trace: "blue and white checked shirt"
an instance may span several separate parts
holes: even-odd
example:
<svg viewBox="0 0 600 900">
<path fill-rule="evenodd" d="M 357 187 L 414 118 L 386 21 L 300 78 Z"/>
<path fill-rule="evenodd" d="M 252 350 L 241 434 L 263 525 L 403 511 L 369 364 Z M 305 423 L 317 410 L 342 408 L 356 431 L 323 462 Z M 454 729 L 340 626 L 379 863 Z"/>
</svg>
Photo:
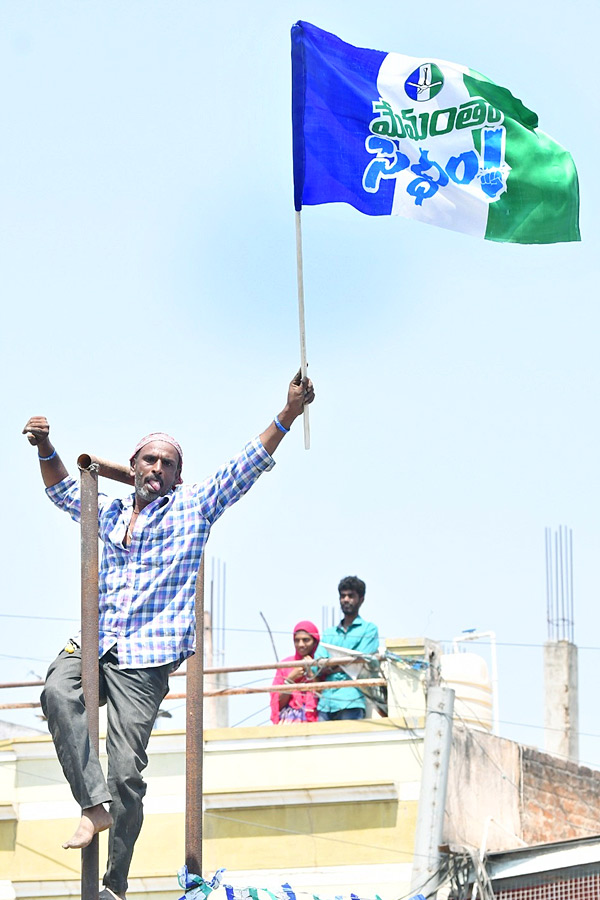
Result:
<svg viewBox="0 0 600 900">
<path fill-rule="evenodd" d="M 151 502 L 141 511 L 135 525 L 130 545 L 127 549 L 123 543 L 132 514 L 134 495 L 122 500 L 99 494 L 99 536 L 104 544 L 99 576 L 99 657 L 115 645 L 121 668 L 141 668 L 181 662 L 195 650 L 195 582 L 203 550 L 214 522 L 249 489 L 263 472 L 271 469 L 275 463 L 258 438 L 247 444 L 243 451 L 211 477 L 198 484 L 176 486 L 170 493 Z M 45 491 L 58 508 L 68 512 L 75 521 L 80 520 L 80 488 L 77 480 L 69 476 Z"/>
</svg>

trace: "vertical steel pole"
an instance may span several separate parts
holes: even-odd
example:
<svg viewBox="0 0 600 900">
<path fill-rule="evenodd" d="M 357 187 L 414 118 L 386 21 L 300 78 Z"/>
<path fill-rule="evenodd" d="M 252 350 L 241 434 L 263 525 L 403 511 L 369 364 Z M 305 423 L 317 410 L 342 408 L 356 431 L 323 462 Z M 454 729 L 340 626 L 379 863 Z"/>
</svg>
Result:
<svg viewBox="0 0 600 900">
<path fill-rule="evenodd" d="M 196 654 L 188 659 L 187 667 L 186 734 L 186 804 L 185 827 L 185 850 L 186 864 L 190 873 L 202 876 L 203 779 L 203 690 L 204 652 L 204 557 L 203 555 L 197 578 L 195 611 L 196 627 Z"/>
<path fill-rule="evenodd" d="M 96 466 L 92 465 L 86 469 L 81 469 L 81 614 L 82 636 L 82 682 L 91 745 L 98 753 L 99 747 L 99 677 L 98 654 L 99 636 L 98 597 L 98 475 Z M 89 846 L 82 850 L 81 900 L 98 900 L 99 890 L 99 840 L 97 834 Z"/>
</svg>

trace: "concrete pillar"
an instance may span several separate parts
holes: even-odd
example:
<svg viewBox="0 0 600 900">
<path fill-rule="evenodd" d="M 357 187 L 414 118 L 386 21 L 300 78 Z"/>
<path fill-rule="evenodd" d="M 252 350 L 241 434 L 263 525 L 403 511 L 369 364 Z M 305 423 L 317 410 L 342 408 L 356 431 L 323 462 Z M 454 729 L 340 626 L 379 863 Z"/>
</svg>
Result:
<svg viewBox="0 0 600 900">
<path fill-rule="evenodd" d="M 440 846 L 442 842 L 448 778 L 448 770 L 452 738 L 454 690 L 430 683 L 428 691 L 422 774 L 415 837 L 415 843 L 411 885 L 411 892 L 418 892 L 429 898 L 435 898 L 440 880 L 438 873 L 441 862 Z"/>
<path fill-rule="evenodd" d="M 402 723 L 401 727 L 416 729 L 421 729 L 425 727 L 426 704 L 424 683 L 428 676 L 428 669 L 418 670 L 406 664 L 411 661 L 429 662 L 431 655 L 439 656 L 440 650 L 438 643 L 422 638 L 412 639 L 386 639 L 386 650 L 400 657 L 401 661 L 395 662 L 391 660 L 388 665 L 388 716 Z"/>
<path fill-rule="evenodd" d="M 204 725 L 206 729 L 229 728 L 229 697 L 224 697 L 214 697 L 206 698 L 204 702 Z M 211 613 L 205 610 L 204 617 L 204 636 L 205 634 L 204 645 L 206 668 L 212 668 L 215 664 L 215 660 L 213 644 L 213 633 Z M 228 688 L 229 679 L 227 673 L 207 674 L 205 680 L 205 686 L 207 690 L 219 690 Z M 216 665 L 223 666 L 223 661 L 219 660 Z"/>
<path fill-rule="evenodd" d="M 579 757 L 578 723 L 578 666 L 577 647 L 569 641 L 562 640 L 553 642 L 546 642 L 544 648 L 545 720 L 545 736 L 544 747 L 547 752 L 578 763 Z"/>
</svg>

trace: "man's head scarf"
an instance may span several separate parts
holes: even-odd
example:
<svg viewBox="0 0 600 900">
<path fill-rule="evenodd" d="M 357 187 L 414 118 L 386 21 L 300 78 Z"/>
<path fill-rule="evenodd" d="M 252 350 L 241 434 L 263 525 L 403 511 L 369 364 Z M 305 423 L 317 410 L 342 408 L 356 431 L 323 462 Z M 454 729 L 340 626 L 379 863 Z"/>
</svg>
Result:
<svg viewBox="0 0 600 900">
<path fill-rule="evenodd" d="M 134 459 L 140 450 L 149 443 L 160 441 L 169 444 L 175 448 L 179 456 L 179 476 L 175 484 L 182 484 L 181 472 L 183 461 L 183 456 L 181 447 L 175 439 L 166 433 L 158 432 L 148 434 L 139 441 L 130 457 L 130 464 L 133 466 Z"/>
</svg>

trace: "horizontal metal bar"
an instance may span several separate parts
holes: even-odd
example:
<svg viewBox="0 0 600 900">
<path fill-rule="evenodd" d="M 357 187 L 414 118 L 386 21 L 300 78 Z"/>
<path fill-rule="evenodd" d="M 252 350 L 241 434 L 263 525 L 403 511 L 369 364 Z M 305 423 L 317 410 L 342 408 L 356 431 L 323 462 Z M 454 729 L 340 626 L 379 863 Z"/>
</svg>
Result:
<svg viewBox="0 0 600 900">
<path fill-rule="evenodd" d="M 215 691 L 204 691 L 203 697 L 214 697 L 246 694 L 269 693 L 290 693 L 294 691 L 316 691 L 354 687 L 382 686 L 387 684 L 386 680 L 382 678 L 366 679 L 335 681 L 297 683 L 293 685 L 269 686 L 258 688 L 234 688 Z M 37 708 L 41 705 L 38 701 L 29 703 L 0 704 L 0 710 L 27 708 Z M 168 693 L 164 700 L 177 700 L 186 699 L 186 693 Z"/>
<path fill-rule="evenodd" d="M 303 667 L 308 668 L 313 667 L 317 661 L 313 660 L 308 661 L 302 660 L 289 660 L 280 662 L 232 667 L 209 667 L 204 669 L 204 675 L 210 675 L 228 673 L 240 673 L 287 668 Z M 362 657 L 349 657 L 329 658 L 321 657 L 320 660 L 326 661 L 327 668 L 355 663 L 362 660 Z M 0 689 L 8 689 L 22 687 L 42 687 L 46 682 L 42 680 L 33 680 L 29 681 L 0 683 Z M 186 677 L 186 670 L 171 673 L 169 677 Z"/>
<path fill-rule="evenodd" d="M 40 702 L 30 702 L 28 703 L 16 703 L 0 704 L 0 710 L 21 709 L 30 709 L 42 707 Z"/>
<path fill-rule="evenodd" d="M 323 657 L 316 659 L 306 660 L 302 659 L 298 660 L 288 660 L 272 663 L 258 664 L 241 666 L 209 667 L 204 669 L 205 675 L 213 674 L 234 673 L 239 673 L 287 668 L 303 667 L 308 668 L 315 666 L 321 663 L 328 668 L 335 666 L 344 665 L 363 661 L 363 657 L 358 656 L 333 658 Z M 170 677 L 185 676 L 186 671 L 178 671 L 171 673 Z M 368 658 L 375 657 L 380 658 L 377 654 L 367 654 Z"/>
<path fill-rule="evenodd" d="M 382 678 L 366 679 L 335 681 L 297 683 L 290 685 L 267 686 L 258 688 L 235 688 L 204 692 L 204 697 L 216 697 L 247 694 L 270 693 L 291 693 L 295 691 L 317 691 L 350 687 L 361 688 L 371 686 L 382 686 L 387 684 L 386 680 Z M 166 695 L 165 700 L 176 700 L 185 699 L 186 693 L 170 694 Z"/>
<path fill-rule="evenodd" d="M 360 678 L 355 681 L 318 681 L 298 682 L 294 684 L 272 685 L 260 688 L 226 688 L 221 691 L 204 691 L 203 697 L 230 697 L 236 694 L 290 694 L 294 691 L 327 691 L 345 687 L 372 687 L 387 684 L 386 678 Z M 42 703 L 0 703 L 0 709 L 37 709 Z M 167 694 L 164 700 L 185 700 L 186 694 Z"/>
<path fill-rule="evenodd" d="M 130 467 L 126 466 L 99 458 L 93 455 L 84 453 L 78 457 L 77 463 L 80 470 L 87 470 L 94 466 L 100 476 L 130 485 L 134 485 L 134 480 L 130 473 Z"/>
</svg>

